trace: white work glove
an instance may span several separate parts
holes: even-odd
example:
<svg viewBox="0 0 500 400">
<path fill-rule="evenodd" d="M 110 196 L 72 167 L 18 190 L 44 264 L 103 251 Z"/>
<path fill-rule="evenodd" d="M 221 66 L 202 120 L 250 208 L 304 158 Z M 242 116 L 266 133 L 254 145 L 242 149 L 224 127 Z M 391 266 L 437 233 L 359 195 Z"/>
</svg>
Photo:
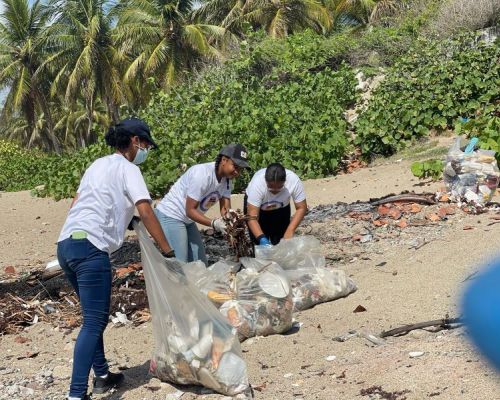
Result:
<svg viewBox="0 0 500 400">
<path fill-rule="evenodd" d="M 226 224 L 223 219 L 224 218 L 218 218 L 213 220 L 212 219 L 211 226 L 214 230 L 214 231 L 219 232 L 223 234 L 226 234 Z"/>
</svg>

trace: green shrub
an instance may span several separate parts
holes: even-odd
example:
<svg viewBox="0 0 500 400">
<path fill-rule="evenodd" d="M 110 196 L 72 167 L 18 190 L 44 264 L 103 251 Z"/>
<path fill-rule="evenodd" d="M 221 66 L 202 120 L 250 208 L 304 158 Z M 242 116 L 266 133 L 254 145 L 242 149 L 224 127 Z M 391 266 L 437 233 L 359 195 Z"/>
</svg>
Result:
<svg viewBox="0 0 500 400">
<path fill-rule="evenodd" d="M 439 42 L 421 39 L 414 48 L 388 71 L 387 77 L 373 94 L 367 110 L 361 114 L 355 124 L 356 134 L 355 143 L 360 146 L 365 157 L 370 157 L 374 154 L 389 155 L 403 148 L 410 142 L 426 136 L 430 129 L 443 130 L 453 126 L 459 117 L 472 117 L 484 107 L 497 101 L 500 95 L 500 45 L 487 46 L 482 43 L 476 43 L 469 34 L 452 40 Z"/>
<path fill-rule="evenodd" d="M 420 179 L 425 179 L 430 178 L 433 180 L 439 180 L 441 177 L 443 172 L 444 164 L 443 160 L 432 159 L 424 161 L 420 162 L 421 161 L 414 162 L 411 166 L 411 170 L 414 176 Z"/>
<path fill-rule="evenodd" d="M 345 122 L 342 115 L 344 109 L 355 100 L 355 79 L 352 71 L 344 66 L 336 72 L 327 70 L 316 73 L 294 73 L 273 75 L 260 81 L 256 79 L 246 83 L 220 75 L 206 76 L 204 80 L 180 87 L 177 91 L 168 94 L 162 93 L 154 98 L 143 115 L 150 125 L 162 151 L 153 153 L 144 173 L 154 195 L 158 196 L 164 193 L 167 186 L 173 183 L 186 167 L 201 162 L 212 161 L 222 146 L 231 142 L 241 142 L 249 149 L 250 163 L 253 169 L 261 168 L 274 161 L 280 161 L 287 167 L 296 171 L 304 178 L 321 177 L 335 172 L 348 144 Z M 241 189 L 245 180 L 240 180 L 236 189 Z"/>
<path fill-rule="evenodd" d="M 497 160 L 500 160 L 500 99 L 494 104 L 488 104 L 473 117 L 467 120 L 459 120 L 455 126 L 455 131 L 459 134 L 465 134 L 469 137 L 478 137 L 479 141 L 479 146 L 483 149 L 497 151 Z"/>
<path fill-rule="evenodd" d="M 36 186 L 44 183 L 45 177 L 46 166 L 52 158 L 37 150 L 27 150 L 10 141 L 0 139 L 0 190 L 5 191 L 15 191 L 32 189 Z"/>
<path fill-rule="evenodd" d="M 102 139 L 99 142 L 78 151 L 57 157 L 53 157 L 48 161 L 44 167 L 44 185 L 42 189 L 34 192 L 40 196 L 49 196 L 59 200 L 65 198 L 73 197 L 75 194 L 82 176 L 86 169 L 98 158 L 111 153 L 112 149 L 107 146 Z"/>
</svg>

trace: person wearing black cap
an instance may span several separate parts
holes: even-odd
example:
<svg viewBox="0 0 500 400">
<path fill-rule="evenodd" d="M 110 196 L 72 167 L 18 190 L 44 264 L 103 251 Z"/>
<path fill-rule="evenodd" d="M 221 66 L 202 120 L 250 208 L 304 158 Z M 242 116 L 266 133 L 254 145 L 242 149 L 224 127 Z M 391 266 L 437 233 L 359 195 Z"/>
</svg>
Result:
<svg viewBox="0 0 500 400">
<path fill-rule="evenodd" d="M 75 344 L 69 399 L 90 399 L 87 393 L 88 379 L 91 367 L 94 371 L 93 393 L 104 393 L 122 382 L 123 374 L 110 372 L 106 361 L 103 343 L 103 336 L 109 317 L 112 275 L 109 255 L 122 245 L 127 227 L 132 219 L 136 207 L 144 225 L 166 256 L 172 256 L 173 252 L 151 207 L 151 199 L 138 165 L 145 161 L 150 148 L 157 148 L 146 123 L 139 119 L 129 118 L 110 128 L 105 137 L 106 143 L 115 149 L 115 153 L 98 159 L 85 171 L 58 240 L 57 254 L 59 263 L 79 297 L 83 318 L 83 324 Z"/>
<path fill-rule="evenodd" d="M 248 224 L 250 235 L 256 245 L 277 245 L 282 238 L 287 239 L 293 237 L 295 231 L 307 212 L 307 203 L 303 185 L 299 177 L 293 172 L 284 168 L 280 163 L 272 163 L 267 167 L 256 172 L 248 185 L 244 199 L 244 213 L 250 217 Z M 296 211 L 292 219 L 291 214 L 290 200 L 293 200 Z"/>
<path fill-rule="evenodd" d="M 211 227 L 218 232 L 225 233 L 225 224 L 222 218 L 212 220 L 204 215 L 215 203 L 219 202 L 221 217 L 230 209 L 230 199 L 232 187 L 232 179 L 236 178 L 244 168 L 248 168 L 248 156 L 246 148 L 240 144 L 229 144 L 222 149 L 214 162 L 199 164 L 190 167 L 176 182 L 156 207 L 155 212 L 160 222 L 167 239 L 174 249 L 177 259 L 186 262 L 201 260 L 207 265 L 207 260 L 203 243 L 199 232 L 196 223 Z"/>
</svg>

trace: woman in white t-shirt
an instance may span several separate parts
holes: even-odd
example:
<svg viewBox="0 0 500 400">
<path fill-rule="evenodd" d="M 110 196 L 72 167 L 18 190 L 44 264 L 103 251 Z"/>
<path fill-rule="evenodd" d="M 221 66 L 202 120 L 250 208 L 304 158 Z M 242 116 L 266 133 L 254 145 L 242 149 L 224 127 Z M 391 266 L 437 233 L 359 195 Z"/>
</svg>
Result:
<svg viewBox="0 0 500 400">
<path fill-rule="evenodd" d="M 207 265 L 207 259 L 202 239 L 197 227 L 196 223 L 211 227 L 218 232 L 225 233 L 225 224 L 222 218 L 212 220 L 204 215 L 215 203 L 220 202 L 220 216 L 224 216 L 231 206 L 230 199 L 232 187 L 232 180 L 238 176 L 243 168 L 249 168 L 247 161 L 248 156 L 246 148 L 240 144 L 231 144 L 224 147 L 220 152 L 215 162 L 193 165 L 180 177 L 161 201 L 155 208 L 155 212 L 160 222 L 164 232 L 175 253 L 177 259 L 186 262 L 201 260 Z"/>
<path fill-rule="evenodd" d="M 81 181 L 58 240 L 58 261 L 79 297 L 83 316 L 83 324 L 75 344 L 73 362 L 73 370 L 69 395 L 70 400 L 91 398 L 87 395 L 88 377 L 92 366 L 94 372 L 93 393 L 104 393 L 122 382 L 123 374 L 110 372 L 104 353 L 103 336 L 109 317 L 112 275 L 109 255 L 122 245 L 127 227 L 132 219 L 136 207 L 144 225 L 160 247 L 165 256 L 173 256 L 172 250 L 151 207 L 151 199 L 138 165 L 146 159 L 149 149 L 156 146 L 150 134 L 148 125 L 139 119 L 131 118 L 122 121 L 110 129 L 105 137 L 107 144 L 116 149 L 115 153 L 98 159 L 87 169 Z"/>
<path fill-rule="evenodd" d="M 280 163 L 272 163 L 267 168 L 259 170 L 255 173 L 246 190 L 244 201 L 244 213 L 252 217 L 248 222 L 250 234 L 256 245 L 275 245 L 283 238 L 287 239 L 293 237 L 295 231 L 307 212 L 307 203 L 303 185 L 299 177 L 293 172 L 284 168 Z M 294 203 L 296 211 L 292 219 L 290 203 L 291 198 Z"/>
</svg>

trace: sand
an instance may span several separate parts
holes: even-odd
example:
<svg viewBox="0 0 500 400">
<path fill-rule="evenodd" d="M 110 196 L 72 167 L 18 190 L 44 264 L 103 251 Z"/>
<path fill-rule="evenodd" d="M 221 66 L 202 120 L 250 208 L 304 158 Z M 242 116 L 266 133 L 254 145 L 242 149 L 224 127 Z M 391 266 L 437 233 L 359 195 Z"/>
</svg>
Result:
<svg viewBox="0 0 500 400">
<path fill-rule="evenodd" d="M 349 273 L 358 286 L 358 291 L 346 298 L 320 305 L 296 315 L 301 328 L 289 334 L 248 340 L 242 344 L 251 383 L 259 389 L 255 394 L 257 399 L 400 399 L 500 399 L 500 377 L 489 368 L 468 342 L 464 328 L 438 332 L 419 330 L 402 337 L 388 339 L 384 346 L 376 346 L 362 338 L 354 338 L 342 343 L 331 339 L 352 330 L 377 333 L 403 324 L 459 315 L 460 295 L 468 277 L 486 263 L 490 263 L 500 238 L 500 225 L 488 226 L 490 215 L 473 216 L 462 213 L 450 221 L 439 237 L 417 250 L 395 245 L 384 251 L 338 265 Z M 0 399 L 23 398 L 19 392 L 10 394 L 9 387 L 31 383 L 35 399 L 63 399 L 69 384 L 73 344 L 79 329 L 67 335 L 47 323 L 38 323 L 21 334 L 30 341 L 22 344 L 15 342 L 16 335 L 0 336 L 0 386 Z M 58 201 L 31 197 L 30 192 L 0 193 L 0 209 L 2 216 L 0 232 L 0 282 L 5 279 L 4 268 L 11 265 L 20 273 L 32 270 L 55 258 L 55 244 L 71 200 Z M 107 399 L 162 399 L 179 389 L 188 391 L 181 399 L 220 399 L 220 395 L 200 392 L 191 388 L 173 387 L 148 375 L 148 359 L 153 347 L 151 324 L 147 323 L 137 327 L 108 327 L 105 336 L 107 354 L 114 368 L 119 366 L 125 369 L 126 385 L 115 393 L 97 397 Z M 409 171 L 409 162 L 403 161 L 358 170 L 351 174 L 304 182 L 310 206 L 340 201 L 351 202 L 409 190 L 420 192 L 436 191 L 442 183 L 421 184 Z M 46 370 L 55 381 L 46 388 L 33 383 Z M 39 351 L 38 357 L 18 360 L 19 355 Z M 233 197 L 233 205 L 241 208 L 241 195 Z M 367 312 L 352 313 L 359 304 L 365 307 Z M 411 358 L 409 352 L 424 352 L 420 357 Z M 380 386 L 387 394 L 376 394 L 375 386 Z M 463 230 L 466 225 L 474 226 L 473 230 Z M 384 269 L 375 266 L 385 261 Z"/>
</svg>

